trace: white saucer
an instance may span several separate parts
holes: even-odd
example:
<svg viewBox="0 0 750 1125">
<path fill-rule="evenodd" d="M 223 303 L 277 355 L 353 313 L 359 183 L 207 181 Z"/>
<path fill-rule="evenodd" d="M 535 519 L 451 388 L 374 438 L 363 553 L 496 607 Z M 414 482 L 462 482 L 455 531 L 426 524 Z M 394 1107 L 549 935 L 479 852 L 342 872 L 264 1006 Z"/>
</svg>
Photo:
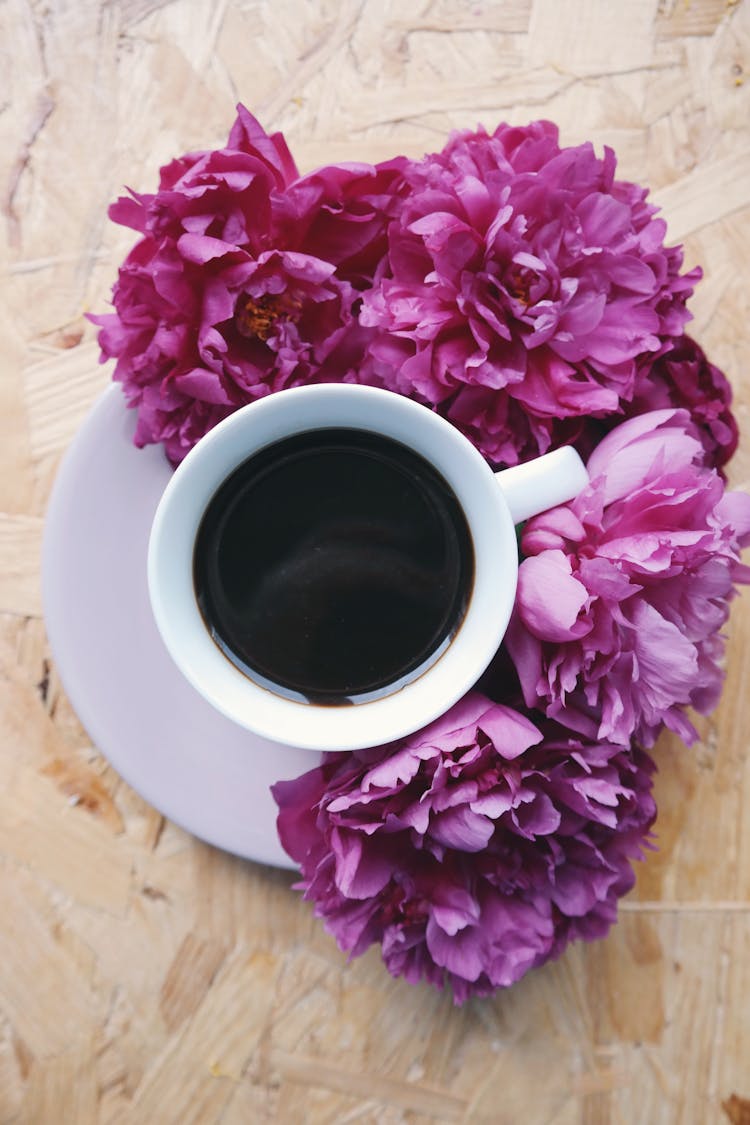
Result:
<svg viewBox="0 0 750 1125">
<path fill-rule="evenodd" d="M 66 692 L 93 741 L 124 779 L 165 816 L 209 843 L 246 858 L 282 867 L 295 867 L 279 843 L 275 825 L 277 809 L 268 788 L 276 780 L 298 776 L 321 760 L 317 753 L 275 743 L 256 736 L 220 715 L 191 688 L 168 656 L 152 618 L 146 583 L 146 556 L 151 520 L 171 471 L 160 446 L 137 450 L 132 443 L 135 415 L 126 408 L 120 388 L 112 385 L 99 399 L 65 455 L 53 488 L 46 520 L 42 565 L 44 613 L 51 647 Z"/>
</svg>

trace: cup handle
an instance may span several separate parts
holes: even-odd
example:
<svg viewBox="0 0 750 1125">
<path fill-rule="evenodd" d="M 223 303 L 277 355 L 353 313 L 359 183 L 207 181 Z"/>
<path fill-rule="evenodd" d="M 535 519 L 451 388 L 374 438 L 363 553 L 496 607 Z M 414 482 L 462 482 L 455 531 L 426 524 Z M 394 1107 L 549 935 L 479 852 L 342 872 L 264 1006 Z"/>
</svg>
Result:
<svg viewBox="0 0 750 1125">
<path fill-rule="evenodd" d="M 579 455 L 572 446 L 563 446 L 526 463 L 499 471 L 495 475 L 508 504 L 514 524 L 518 524 L 535 515 L 571 500 L 589 483 L 588 473 Z"/>
</svg>

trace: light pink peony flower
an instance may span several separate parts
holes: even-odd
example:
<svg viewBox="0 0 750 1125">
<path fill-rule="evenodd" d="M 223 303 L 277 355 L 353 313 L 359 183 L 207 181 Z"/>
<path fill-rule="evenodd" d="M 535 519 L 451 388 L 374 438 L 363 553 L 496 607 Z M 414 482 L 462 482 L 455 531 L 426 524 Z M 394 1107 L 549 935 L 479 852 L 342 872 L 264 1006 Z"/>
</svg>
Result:
<svg viewBox="0 0 750 1125">
<path fill-rule="evenodd" d="M 602 441 L 588 461 L 591 484 L 573 502 L 530 520 L 524 528 L 516 608 L 506 639 L 528 704 L 587 736 L 629 744 L 632 737 L 650 747 L 664 724 L 688 742 L 696 737 L 685 708 L 708 712 L 715 706 L 721 690 L 723 641 L 720 633 L 737 583 L 750 581 L 750 571 L 739 563 L 739 549 L 750 541 L 750 496 L 726 491 L 718 473 L 704 466 L 704 446 L 686 411 L 664 409 L 622 423 Z"/>
<path fill-rule="evenodd" d="M 341 947 L 355 956 L 377 942 L 389 971 L 414 983 L 422 978 L 439 987 L 449 982 L 457 1003 L 511 984 L 533 967 L 560 953 L 570 939 L 602 937 L 615 919 L 617 899 L 633 885 L 632 859 L 639 857 L 655 813 L 651 791 L 652 764 L 644 752 L 577 738 L 548 722 L 543 731 L 524 715 L 473 692 L 435 723 L 400 743 L 367 751 L 328 755 L 323 765 L 292 781 L 278 783 L 273 791 L 280 808 L 278 828 L 284 846 L 301 867 L 305 894 Z"/>
<path fill-rule="evenodd" d="M 385 250 L 385 230 L 400 183 L 400 159 L 377 168 L 364 165 L 327 169 L 301 179 L 281 135 L 268 136 L 242 105 L 225 149 L 190 154 L 163 167 L 158 193 L 121 199 L 109 210 L 113 220 L 135 228 L 143 236 L 123 262 L 113 294 L 114 313 L 90 318 L 99 325 L 102 360 L 116 358 L 114 378 L 121 382 L 130 405 L 138 409 L 137 444 L 162 441 L 171 462 L 178 463 L 205 432 L 232 411 L 256 398 L 291 385 L 347 379 L 361 358 L 366 337 L 353 315 L 356 288 L 371 283 L 371 274 Z"/>
<path fill-rule="evenodd" d="M 555 125 L 539 121 L 523 129 L 500 125 L 491 136 L 484 131 L 456 133 L 442 151 L 410 165 L 403 174 L 409 186 L 398 219 L 389 227 L 388 267 L 379 284 L 366 294 L 360 321 L 379 330 L 361 377 L 430 403 L 456 423 L 492 462 L 514 464 L 574 435 L 570 420 L 616 413 L 633 395 L 638 361 L 659 351 L 664 334 L 679 335 L 688 316 L 684 306 L 700 271 L 681 276 L 682 253 L 663 246 L 665 225 L 645 202 L 646 190 L 614 179 L 615 157 L 609 149 L 600 160 L 588 144 L 561 150 Z"/>
</svg>

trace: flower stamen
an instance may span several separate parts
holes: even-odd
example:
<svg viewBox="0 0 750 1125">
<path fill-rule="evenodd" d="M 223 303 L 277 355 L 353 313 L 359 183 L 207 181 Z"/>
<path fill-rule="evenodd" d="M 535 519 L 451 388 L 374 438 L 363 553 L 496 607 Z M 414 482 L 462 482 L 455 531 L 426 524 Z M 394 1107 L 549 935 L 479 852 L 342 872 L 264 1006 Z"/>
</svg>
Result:
<svg viewBox="0 0 750 1125">
<path fill-rule="evenodd" d="M 509 270 L 505 285 L 506 289 L 510 296 L 527 308 L 532 304 L 530 291 L 532 283 L 536 278 L 532 271 L 527 268 L 514 266 Z"/>
<path fill-rule="evenodd" d="M 266 343 L 274 332 L 279 321 L 298 321 L 302 308 L 301 298 L 285 293 L 279 295 L 265 294 L 257 298 L 249 297 L 240 298 L 235 315 L 235 323 L 240 334 L 249 338 L 257 338 Z"/>
</svg>

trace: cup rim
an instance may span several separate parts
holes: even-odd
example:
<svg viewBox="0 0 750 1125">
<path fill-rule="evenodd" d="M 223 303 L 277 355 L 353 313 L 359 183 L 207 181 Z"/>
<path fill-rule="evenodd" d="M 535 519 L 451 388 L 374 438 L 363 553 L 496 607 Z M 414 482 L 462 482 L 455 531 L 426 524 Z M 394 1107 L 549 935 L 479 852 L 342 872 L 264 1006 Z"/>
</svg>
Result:
<svg viewBox="0 0 750 1125">
<path fill-rule="evenodd" d="M 281 390 L 241 407 L 205 435 L 178 466 L 163 493 L 152 524 L 148 552 L 148 589 L 157 628 L 171 657 L 194 688 L 228 718 L 273 741 L 318 751 L 347 751 L 396 741 L 435 720 L 472 687 L 498 650 L 513 609 L 518 566 L 515 531 L 506 500 L 492 470 L 479 453 L 453 425 L 428 408 L 392 391 L 355 384 L 315 384 Z M 223 480 L 244 460 L 280 438 L 300 432 L 340 425 L 383 433 L 403 442 L 429 460 L 447 480 L 464 510 L 474 546 L 474 583 L 466 613 L 447 649 L 418 678 L 377 699 L 337 707 L 287 699 L 247 678 L 218 648 L 205 625 L 194 593 L 192 545 L 205 507 Z"/>
</svg>

